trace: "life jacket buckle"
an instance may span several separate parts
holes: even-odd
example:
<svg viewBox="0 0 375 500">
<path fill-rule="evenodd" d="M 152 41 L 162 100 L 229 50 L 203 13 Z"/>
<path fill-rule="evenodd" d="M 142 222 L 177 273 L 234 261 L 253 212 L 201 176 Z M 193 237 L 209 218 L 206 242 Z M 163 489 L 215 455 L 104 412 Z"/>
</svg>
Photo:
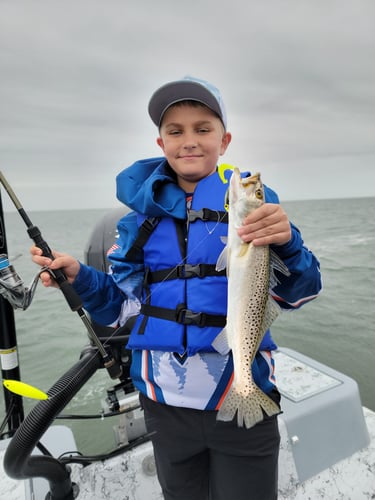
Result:
<svg viewBox="0 0 375 500">
<path fill-rule="evenodd" d="M 201 327 L 206 326 L 206 314 L 202 312 L 195 312 L 191 310 L 184 308 L 178 308 L 177 310 L 176 321 L 181 324 L 188 325 L 195 325 Z"/>
<path fill-rule="evenodd" d="M 195 222 L 197 219 L 204 220 L 202 221 L 206 220 L 205 217 L 205 209 L 196 210 L 190 209 L 188 213 L 188 218 L 189 222 Z"/>
<path fill-rule="evenodd" d="M 184 264 L 182 265 L 178 265 L 176 268 L 176 273 L 178 278 L 181 279 L 194 277 L 198 277 L 200 278 L 204 277 L 203 269 L 202 268 L 200 264 L 193 265 L 189 264 Z"/>
</svg>

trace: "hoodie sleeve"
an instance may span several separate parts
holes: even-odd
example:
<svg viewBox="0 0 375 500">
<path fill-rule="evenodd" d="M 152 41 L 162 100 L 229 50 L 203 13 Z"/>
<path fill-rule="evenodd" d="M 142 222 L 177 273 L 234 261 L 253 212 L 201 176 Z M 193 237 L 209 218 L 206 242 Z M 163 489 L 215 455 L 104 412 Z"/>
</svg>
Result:
<svg viewBox="0 0 375 500">
<path fill-rule="evenodd" d="M 124 311 L 135 311 L 139 305 L 139 299 L 144 271 L 142 256 L 138 260 L 132 260 L 126 257 L 128 251 L 134 242 L 138 234 L 137 213 L 146 214 L 153 217 L 170 216 L 181 218 L 186 218 L 186 207 L 185 194 L 173 179 L 165 158 L 157 157 L 138 161 L 121 172 L 116 178 L 117 192 L 118 199 L 133 211 L 121 219 L 118 224 L 118 237 L 107 256 L 111 264 L 110 272 L 106 274 L 81 264 L 80 271 L 73 285 L 83 300 L 85 308 L 97 323 L 113 326 L 117 322 L 123 323 L 126 319 Z"/>
<path fill-rule="evenodd" d="M 143 278 L 143 266 L 141 262 L 128 261 L 125 256 L 138 234 L 138 227 L 135 213 L 131 212 L 121 219 L 118 224 L 118 237 L 115 243 L 111 248 L 107 256 L 111 263 L 110 273 L 106 273 L 81 263 L 79 272 L 73 284 L 75 289 L 82 299 L 84 307 L 95 321 L 102 325 L 117 326 L 122 310 L 126 309 L 134 311 L 138 304 L 138 296 Z M 128 303 L 133 303 L 133 307 Z M 125 303 L 129 307 L 124 307 Z"/>
<path fill-rule="evenodd" d="M 296 309 L 300 307 L 305 303 L 317 297 L 322 288 L 320 268 L 319 262 L 315 256 L 304 244 L 300 231 L 295 225 L 291 223 L 292 236 L 290 241 L 284 245 L 270 245 L 271 249 L 283 260 L 291 275 L 287 276 L 275 270 L 275 273 L 279 281 L 278 285 L 272 289 L 272 295 L 283 309 Z M 266 187 L 266 202 L 271 203 L 279 203 L 278 195 L 270 189 Z"/>
<path fill-rule="evenodd" d="M 287 244 L 279 246 L 271 245 L 272 250 L 283 260 L 291 275 L 287 276 L 280 273 L 276 270 L 275 273 L 279 280 L 279 284 L 272 289 L 272 294 L 282 308 L 287 309 L 295 309 L 300 307 L 305 303 L 317 297 L 322 288 L 320 268 L 320 264 L 312 252 L 305 246 L 298 228 L 291 224 L 292 234 L 292 238 Z"/>
<path fill-rule="evenodd" d="M 113 280 L 111 275 L 95 269 L 80 262 L 80 270 L 72 286 L 80 296 L 83 302 L 83 306 L 89 313 L 93 320 L 102 325 L 115 326 L 120 313 L 123 302 L 126 298 L 121 292 Z"/>
</svg>

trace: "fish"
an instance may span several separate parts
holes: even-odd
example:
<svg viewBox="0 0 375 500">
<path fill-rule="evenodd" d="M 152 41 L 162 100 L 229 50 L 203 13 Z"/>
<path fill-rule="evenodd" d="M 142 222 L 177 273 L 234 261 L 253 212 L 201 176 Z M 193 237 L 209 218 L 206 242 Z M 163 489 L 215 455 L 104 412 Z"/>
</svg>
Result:
<svg viewBox="0 0 375 500">
<path fill-rule="evenodd" d="M 217 260 L 216 269 L 221 270 L 226 268 L 228 280 L 228 300 L 226 325 L 213 342 L 213 347 L 222 354 L 232 351 L 234 372 L 232 383 L 218 410 L 217 419 L 223 421 L 232 421 L 237 413 L 237 423 L 239 427 L 251 428 L 264 419 L 264 414 L 271 416 L 281 413 L 279 406 L 255 384 L 252 373 L 252 364 L 266 331 L 281 312 L 281 308 L 271 296 L 268 290 L 278 282 L 273 270 L 277 269 L 286 275 L 290 274 L 284 263 L 270 250 L 269 245 L 255 246 L 251 243 L 246 243 L 237 235 L 237 230 L 243 223 L 245 217 L 265 202 L 264 187 L 262 183 L 260 173 L 242 178 L 239 169 L 234 167 L 226 197 L 225 205 L 228 211 L 228 234 L 225 248 Z"/>
</svg>

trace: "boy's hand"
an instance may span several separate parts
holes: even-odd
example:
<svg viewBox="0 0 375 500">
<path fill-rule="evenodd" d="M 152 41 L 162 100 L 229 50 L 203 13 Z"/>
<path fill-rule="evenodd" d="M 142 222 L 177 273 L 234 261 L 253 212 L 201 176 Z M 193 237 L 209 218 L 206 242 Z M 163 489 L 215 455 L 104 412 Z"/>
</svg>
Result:
<svg viewBox="0 0 375 500">
<path fill-rule="evenodd" d="M 42 250 L 34 245 L 30 250 L 33 262 L 42 267 L 46 266 L 52 270 L 61 269 L 63 270 L 69 282 L 72 283 L 76 277 L 80 269 L 80 265 L 78 261 L 70 255 L 54 251 L 52 252 L 55 258 L 54 261 L 47 257 L 42 256 Z M 57 283 L 53 279 L 47 271 L 40 274 L 40 279 L 45 287 L 58 287 Z"/>
<path fill-rule="evenodd" d="M 290 224 L 287 214 L 279 204 L 265 203 L 245 218 L 242 227 L 238 229 L 238 234 L 244 242 L 251 242 L 256 246 L 267 245 L 271 244 L 282 245 L 288 243 L 292 236 Z"/>
</svg>

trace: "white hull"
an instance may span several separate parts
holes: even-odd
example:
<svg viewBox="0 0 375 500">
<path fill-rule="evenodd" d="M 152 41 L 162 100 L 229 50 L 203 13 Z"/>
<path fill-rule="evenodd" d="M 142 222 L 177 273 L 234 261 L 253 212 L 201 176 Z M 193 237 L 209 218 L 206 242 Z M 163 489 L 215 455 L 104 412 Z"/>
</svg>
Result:
<svg viewBox="0 0 375 500">
<path fill-rule="evenodd" d="M 283 396 L 284 413 L 279 417 L 281 440 L 279 464 L 279 500 L 314 500 L 319 498 L 353 500 L 367 500 L 375 497 L 375 413 L 361 406 L 355 382 L 341 374 L 295 352 L 285 349 L 276 354 L 277 370 L 280 374 L 278 383 Z M 123 455 L 84 467 L 72 464 L 72 481 L 79 486 L 78 500 L 113 500 L 126 498 L 130 500 L 155 500 L 163 498 L 157 481 L 151 444 L 146 442 Z M 0 441 L 0 497 L 9 500 L 31 500 L 30 484 L 37 500 L 44 499 L 48 489 L 48 481 L 41 479 L 15 481 L 7 477 L 2 468 L 4 451 L 7 441 Z M 47 432 L 46 442 L 57 457 L 65 449 L 70 450 L 75 441 L 68 428 L 53 425 Z M 327 459 L 332 462 L 327 466 Z"/>
</svg>

